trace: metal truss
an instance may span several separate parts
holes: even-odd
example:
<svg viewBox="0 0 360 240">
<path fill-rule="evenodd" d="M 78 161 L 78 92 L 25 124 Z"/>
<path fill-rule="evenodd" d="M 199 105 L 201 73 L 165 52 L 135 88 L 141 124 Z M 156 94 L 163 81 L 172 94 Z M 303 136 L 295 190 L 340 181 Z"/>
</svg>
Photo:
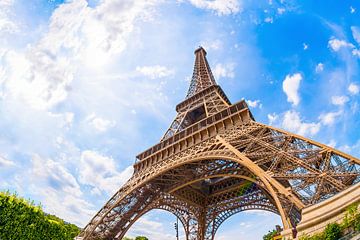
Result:
<svg viewBox="0 0 360 240">
<path fill-rule="evenodd" d="M 360 163 L 358 159 L 325 145 L 292 133 L 256 122 L 244 100 L 232 105 L 219 86 L 216 85 L 205 57 L 206 53 L 202 48 L 195 51 L 196 56 L 194 76 L 186 99 L 176 107 L 178 115 L 160 142 L 137 156 L 133 176 L 111 198 L 80 233 L 78 239 L 121 239 L 136 220 L 152 209 L 163 209 L 178 216 L 184 227 L 187 240 L 213 240 L 217 230 L 226 219 L 239 212 L 254 209 L 269 211 L 280 215 L 285 229 L 295 228 L 301 219 L 301 210 L 305 207 L 325 200 L 359 182 L 360 178 Z"/>
</svg>

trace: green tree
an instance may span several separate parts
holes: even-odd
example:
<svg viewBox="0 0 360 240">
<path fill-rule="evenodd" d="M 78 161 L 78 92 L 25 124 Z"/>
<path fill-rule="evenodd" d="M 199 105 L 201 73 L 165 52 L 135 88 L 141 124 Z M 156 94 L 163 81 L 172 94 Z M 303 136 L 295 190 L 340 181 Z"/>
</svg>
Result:
<svg viewBox="0 0 360 240">
<path fill-rule="evenodd" d="M 134 239 L 137 240 L 148 240 L 148 238 L 144 236 L 138 236 Z"/>
<path fill-rule="evenodd" d="M 265 235 L 263 236 L 263 240 L 272 240 L 272 239 L 277 233 L 278 232 L 274 229 L 275 230 L 270 231 Z"/>
</svg>

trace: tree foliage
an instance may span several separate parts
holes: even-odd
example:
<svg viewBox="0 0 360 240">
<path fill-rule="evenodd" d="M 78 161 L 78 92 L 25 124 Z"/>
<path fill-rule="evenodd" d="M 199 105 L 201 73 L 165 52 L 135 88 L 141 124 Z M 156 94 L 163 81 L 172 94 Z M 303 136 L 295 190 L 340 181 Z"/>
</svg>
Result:
<svg viewBox="0 0 360 240">
<path fill-rule="evenodd" d="M 5 240 L 69 240 L 74 238 L 80 231 L 76 225 L 67 223 L 61 219 L 53 215 L 44 214 L 40 206 L 35 206 L 34 203 L 7 192 L 0 192 L 0 239 Z"/>
<path fill-rule="evenodd" d="M 277 230 L 271 230 L 273 231 L 269 231 L 266 235 L 263 236 L 263 240 L 272 240 L 274 236 L 278 233 Z"/>
<path fill-rule="evenodd" d="M 148 238 L 144 236 L 138 236 L 134 239 L 137 240 L 148 240 Z M 124 237 L 124 238 L 121 239 L 123 240 L 135 240 L 133 239 L 128 237 Z"/>
<path fill-rule="evenodd" d="M 144 236 L 138 236 L 134 239 L 137 240 L 148 240 L 148 238 Z"/>
</svg>

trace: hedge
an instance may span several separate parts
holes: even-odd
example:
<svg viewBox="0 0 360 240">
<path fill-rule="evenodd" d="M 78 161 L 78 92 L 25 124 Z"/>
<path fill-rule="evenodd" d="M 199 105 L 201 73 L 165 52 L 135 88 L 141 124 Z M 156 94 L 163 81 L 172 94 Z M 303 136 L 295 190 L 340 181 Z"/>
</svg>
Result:
<svg viewBox="0 0 360 240">
<path fill-rule="evenodd" d="M 33 202 L 26 200 L 8 192 L 0 192 L 0 239 L 3 240 L 72 240 L 81 231 L 76 225 L 64 222 L 63 220 L 53 215 L 50 215 L 43 212 L 40 206 L 35 206 Z"/>
</svg>

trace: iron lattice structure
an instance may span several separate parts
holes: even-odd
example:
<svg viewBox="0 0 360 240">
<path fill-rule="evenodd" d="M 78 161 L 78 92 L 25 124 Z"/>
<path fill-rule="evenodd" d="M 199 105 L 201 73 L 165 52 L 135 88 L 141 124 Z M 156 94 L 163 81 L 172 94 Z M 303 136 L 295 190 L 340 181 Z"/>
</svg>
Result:
<svg viewBox="0 0 360 240">
<path fill-rule="evenodd" d="M 185 100 L 176 106 L 177 115 L 160 142 L 137 156 L 133 175 L 101 209 L 81 232 L 78 239 L 121 239 L 136 220 L 152 209 L 161 209 L 171 212 L 179 218 L 184 227 L 187 240 L 213 240 L 218 228 L 227 218 L 239 212 L 254 209 L 270 211 L 280 215 L 285 229 L 295 228 L 301 219 L 301 210 L 305 207 L 322 201 L 358 182 L 360 178 L 359 159 L 325 145 L 292 133 L 269 126 L 255 121 L 245 101 L 232 104 L 215 81 L 206 58 L 206 51 L 201 47 L 195 51 L 196 57 L 192 80 Z"/>
</svg>

